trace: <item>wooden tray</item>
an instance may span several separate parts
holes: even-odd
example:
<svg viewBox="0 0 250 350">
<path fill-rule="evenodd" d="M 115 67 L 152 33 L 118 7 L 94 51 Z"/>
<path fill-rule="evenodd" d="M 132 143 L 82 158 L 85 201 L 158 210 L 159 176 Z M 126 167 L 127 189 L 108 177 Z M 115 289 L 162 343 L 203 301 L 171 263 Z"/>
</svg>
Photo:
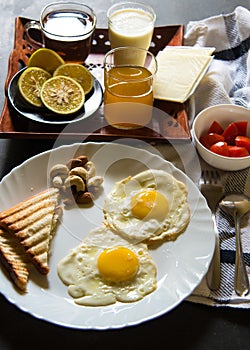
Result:
<svg viewBox="0 0 250 350">
<path fill-rule="evenodd" d="M 173 103 L 166 101 L 155 100 L 154 106 L 167 113 L 160 113 L 160 116 L 154 117 L 151 124 L 146 127 L 130 131 L 119 130 L 107 125 L 104 119 L 101 106 L 94 115 L 79 122 L 73 123 L 69 126 L 65 127 L 44 124 L 26 120 L 12 111 L 7 99 L 7 91 L 10 80 L 17 71 L 26 65 L 31 54 L 35 50 L 26 42 L 24 31 L 24 25 L 30 19 L 21 17 L 15 18 L 15 35 L 14 48 L 10 55 L 9 60 L 8 72 L 5 84 L 5 91 L 6 97 L 0 120 L 0 137 L 5 138 L 45 138 L 54 139 L 58 136 L 77 140 L 102 141 L 107 141 L 125 137 L 141 139 L 152 142 L 189 141 L 191 137 L 188 122 L 188 104 Z M 102 78 L 103 64 L 102 64 L 104 55 L 110 48 L 108 40 L 108 33 L 107 29 L 99 29 L 97 28 L 94 35 L 92 49 L 90 54 L 86 62 L 87 66 L 100 82 Z M 172 26 L 155 27 L 151 48 L 150 49 L 155 55 L 167 45 L 177 46 L 182 45 L 183 35 L 183 25 L 170 25 Z"/>
</svg>

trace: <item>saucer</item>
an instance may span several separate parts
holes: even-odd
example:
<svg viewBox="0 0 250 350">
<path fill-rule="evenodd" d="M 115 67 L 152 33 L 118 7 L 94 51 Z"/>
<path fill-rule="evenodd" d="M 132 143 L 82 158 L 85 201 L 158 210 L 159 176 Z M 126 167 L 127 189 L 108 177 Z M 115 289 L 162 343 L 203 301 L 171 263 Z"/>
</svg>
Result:
<svg viewBox="0 0 250 350">
<path fill-rule="evenodd" d="M 46 108 L 37 108 L 32 106 L 25 102 L 19 92 L 18 85 L 18 80 L 23 71 L 27 68 L 25 67 L 16 73 L 12 78 L 9 84 L 7 93 L 9 101 L 12 107 L 18 114 L 20 116 L 33 121 L 45 124 L 62 125 L 71 123 L 78 122 L 89 117 L 95 113 L 102 103 L 103 97 L 103 92 L 102 87 L 99 81 L 94 77 L 94 82 L 92 90 L 85 96 L 85 101 L 84 105 L 80 110 L 73 114 L 67 115 L 62 115 L 54 113 L 50 111 Z"/>
</svg>

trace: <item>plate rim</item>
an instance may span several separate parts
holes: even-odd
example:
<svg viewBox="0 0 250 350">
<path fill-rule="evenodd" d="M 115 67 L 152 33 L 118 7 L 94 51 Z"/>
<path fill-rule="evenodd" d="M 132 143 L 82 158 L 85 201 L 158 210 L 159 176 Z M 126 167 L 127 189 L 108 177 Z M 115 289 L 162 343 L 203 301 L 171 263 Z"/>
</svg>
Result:
<svg viewBox="0 0 250 350">
<path fill-rule="evenodd" d="M 119 324 L 103 326 L 84 325 L 78 326 L 65 321 L 57 321 L 33 311 L 31 309 L 19 304 L 13 297 L 3 292 L 2 283 L 0 281 L 0 292 L 7 300 L 23 311 L 37 318 L 59 326 L 76 329 L 89 329 L 102 330 L 123 328 L 125 327 L 137 325 L 153 319 L 170 311 L 183 301 L 183 300 L 189 296 L 198 285 L 207 272 L 212 256 L 215 239 L 215 235 L 211 231 L 211 235 L 210 239 L 214 242 L 210 242 L 213 247 L 210 252 L 210 256 L 207 259 L 207 266 L 204 266 L 204 272 L 199 276 L 199 280 L 192 287 L 187 294 L 172 304 L 170 308 L 165 308 L 146 317 L 134 321 L 132 320 L 120 322 Z M 118 143 L 112 143 L 102 142 L 98 143 L 94 142 L 89 142 L 85 143 L 74 143 L 67 145 L 62 145 L 50 150 L 45 151 L 27 159 L 22 163 L 14 168 L 7 174 L 2 179 L 0 182 L 0 190 L 3 182 L 4 184 L 16 171 L 20 171 L 26 164 L 33 161 L 33 160 L 43 156 L 48 156 L 52 153 L 60 152 L 66 148 L 69 149 L 83 147 L 83 148 L 90 147 L 96 147 L 98 148 L 106 145 L 109 147 L 112 145 L 135 151 L 141 155 L 150 156 L 161 162 L 165 163 L 170 167 L 172 171 L 176 172 L 185 178 L 190 186 L 192 186 L 192 182 L 185 173 L 176 167 L 170 162 L 164 159 L 157 154 L 155 154 L 145 149 L 140 149 L 130 146 Z M 204 198 L 197 189 L 197 194 L 201 203 L 206 211 L 210 213 Z M 209 215 L 209 219 L 212 228 L 212 220 Z M 132 306 L 140 302 L 132 303 Z M 10 288 L 14 288 L 12 284 Z M 29 297 L 29 295 L 25 297 Z"/>
</svg>

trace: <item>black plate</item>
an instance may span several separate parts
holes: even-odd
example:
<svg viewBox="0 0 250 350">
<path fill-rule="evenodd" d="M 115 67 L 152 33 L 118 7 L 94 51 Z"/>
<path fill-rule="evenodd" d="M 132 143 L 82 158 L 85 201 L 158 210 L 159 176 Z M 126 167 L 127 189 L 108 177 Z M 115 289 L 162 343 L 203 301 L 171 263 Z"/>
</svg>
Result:
<svg viewBox="0 0 250 350">
<path fill-rule="evenodd" d="M 98 80 L 94 76 L 94 85 L 92 89 L 85 97 L 85 102 L 83 107 L 77 112 L 73 114 L 66 116 L 54 113 L 50 111 L 46 108 L 38 108 L 28 105 L 20 95 L 17 85 L 18 80 L 25 67 L 14 75 L 9 84 L 8 89 L 8 98 L 11 105 L 16 112 L 21 116 L 30 120 L 41 123 L 46 124 L 60 125 L 78 122 L 90 116 L 95 113 L 102 103 L 103 97 L 103 91 L 101 85 Z"/>
</svg>

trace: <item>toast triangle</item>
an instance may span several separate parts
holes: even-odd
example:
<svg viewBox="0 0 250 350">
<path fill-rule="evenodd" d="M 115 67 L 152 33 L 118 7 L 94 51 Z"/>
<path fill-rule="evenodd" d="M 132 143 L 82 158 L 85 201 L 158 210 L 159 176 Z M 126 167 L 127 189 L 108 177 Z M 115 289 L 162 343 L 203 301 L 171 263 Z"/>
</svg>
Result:
<svg viewBox="0 0 250 350">
<path fill-rule="evenodd" d="M 0 259 L 10 276 L 15 285 L 22 291 L 26 291 L 27 284 L 29 276 L 28 260 L 25 251 L 21 245 L 18 238 L 6 231 L 0 228 Z"/>
<path fill-rule="evenodd" d="M 60 193 L 57 188 L 49 188 L 20 202 L 12 207 L 0 213 L 0 227 L 8 232 L 18 238 L 28 257 L 41 274 L 46 274 L 50 271 L 48 264 L 51 238 L 52 239 L 62 213 L 62 209 L 59 205 Z"/>
</svg>

